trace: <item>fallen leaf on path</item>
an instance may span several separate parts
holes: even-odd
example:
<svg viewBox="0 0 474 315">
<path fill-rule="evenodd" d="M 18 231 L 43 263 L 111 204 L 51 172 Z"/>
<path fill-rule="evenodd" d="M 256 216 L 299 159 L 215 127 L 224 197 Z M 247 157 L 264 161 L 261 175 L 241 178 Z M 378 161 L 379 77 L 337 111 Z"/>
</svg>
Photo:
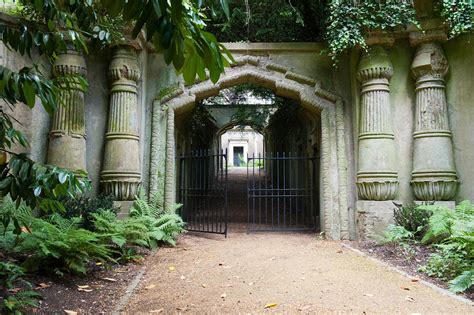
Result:
<svg viewBox="0 0 474 315">
<path fill-rule="evenodd" d="M 344 251 L 340 250 L 335 253 L 344 253 L 342 252 Z"/>
<path fill-rule="evenodd" d="M 406 296 L 405 299 L 406 300 L 410 302 L 415 302 L 415 301 L 412 297 L 408 296 Z"/>
<path fill-rule="evenodd" d="M 91 292 L 94 290 L 92 289 L 91 289 L 89 285 L 78 285 L 77 287 L 79 288 L 77 289 L 78 291 L 87 292 Z"/>
<path fill-rule="evenodd" d="M 22 290 L 20 289 L 22 288 L 12 288 L 8 290 L 9 292 L 16 293 Z"/>
<path fill-rule="evenodd" d="M 411 289 L 407 287 L 401 287 L 402 291 L 403 290 L 409 291 Z"/>
<path fill-rule="evenodd" d="M 153 310 L 149 311 L 149 313 L 160 313 L 164 311 L 164 309 L 163 308 L 159 308 L 161 309 Z"/>
<path fill-rule="evenodd" d="M 299 311 L 303 311 L 307 310 L 311 308 L 311 305 L 308 305 L 304 306 L 298 309 Z"/>
<path fill-rule="evenodd" d="M 221 296 L 222 299 L 225 299 L 227 295 L 225 294 L 227 293 L 223 293 Z"/>
<path fill-rule="evenodd" d="M 41 283 L 34 289 L 36 290 L 43 289 L 47 288 L 51 286 L 50 284 L 42 283 Z"/>
<path fill-rule="evenodd" d="M 183 275 L 181 275 L 180 278 L 181 280 L 185 280 L 187 278 Z"/>
<path fill-rule="evenodd" d="M 65 313 L 69 315 L 77 315 L 78 313 L 76 311 L 68 310 L 64 310 Z"/>
<path fill-rule="evenodd" d="M 185 307 L 176 307 L 176 310 L 181 311 L 185 311 L 188 309 Z"/>
<path fill-rule="evenodd" d="M 155 288 L 157 286 L 154 284 L 152 284 L 145 287 L 146 290 L 147 288 L 147 290 Z"/>
<path fill-rule="evenodd" d="M 266 309 L 276 307 L 277 305 L 277 303 L 268 303 L 270 304 L 266 304 L 264 308 Z"/>
<path fill-rule="evenodd" d="M 207 288 L 207 285 L 206 284 L 202 284 L 200 285 L 204 288 Z"/>
<path fill-rule="evenodd" d="M 91 292 L 94 290 L 92 289 L 84 289 L 78 288 L 78 291 L 85 292 Z"/>
<path fill-rule="evenodd" d="M 105 277 L 100 279 L 111 282 L 117 282 L 117 280 L 113 278 Z"/>
<path fill-rule="evenodd" d="M 411 279 L 411 282 L 417 282 L 420 280 L 418 279 L 415 278 Z"/>
<path fill-rule="evenodd" d="M 369 293 L 365 293 L 364 295 L 369 297 L 373 297 L 374 295 Z"/>
<path fill-rule="evenodd" d="M 168 269 L 170 271 L 175 271 L 176 267 L 175 269 L 175 266 L 169 266 Z"/>
</svg>

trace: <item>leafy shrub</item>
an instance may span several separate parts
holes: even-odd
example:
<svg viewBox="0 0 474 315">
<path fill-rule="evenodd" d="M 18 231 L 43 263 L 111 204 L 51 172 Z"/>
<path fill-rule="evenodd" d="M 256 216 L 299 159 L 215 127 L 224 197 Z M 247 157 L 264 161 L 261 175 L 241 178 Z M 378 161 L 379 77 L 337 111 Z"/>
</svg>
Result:
<svg viewBox="0 0 474 315">
<path fill-rule="evenodd" d="M 453 248 L 452 244 L 443 244 L 435 246 L 439 249 L 437 253 L 432 254 L 429 259 L 427 265 L 421 268 L 422 271 L 427 273 L 430 276 L 436 277 L 444 281 L 448 281 L 454 278 L 468 268 L 468 263 L 465 259 L 466 255 L 466 251 L 460 251 L 455 248 Z"/>
<path fill-rule="evenodd" d="M 0 221 L 3 226 L 3 234 L 5 235 L 10 224 L 14 226 L 13 233 L 19 235 L 23 229 L 21 228 L 29 225 L 32 217 L 32 213 L 31 209 L 23 203 L 13 203 L 9 196 L 4 198 L 3 202 L 0 206 Z"/>
<path fill-rule="evenodd" d="M 429 219 L 429 225 L 425 235 L 421 241 L 423 244 L 433 244 L 438 248 L 438 252 L 431 255 L 427 265 L 424 269 L 428 274 L 436 276 L 446 280 L 450 280 L 450 290 L 457 292 L 468 290 L 474 283 L 474 206 L 468 201 L 462 201 L 454 210 L 444 207 L 433 205 L 419 207 L 422 209 L 428 211 L 432 214 Z"/>
<path fill-rule="evenodd" d="M 40 296 L 35 292 L 31 290 L 32 286 L 31 283 L 23 279 L 25 273 L 23 268 L 11 262 L 0 262 L 0 311 L 2 314 L 7 313 L 19 314 L 26 306 L 38 307 L 37 298 Z"/>
<path fill-rule="evenodd" d="M 411 232 L 416 239 L 421 239 L 425 233 L 428 227 L 428 221 L 430 216 L 430 212 L 425 210 L 420 209 L 418 205 L 414 204 L 410 204 L 405 206 L 395 204 L 396 208 L 394 211 L 394 220 L 397 225 L 403 227 L 408 231 Z"/>
<path fill-rule="evenodd" d="M 64 198 L 60 200 L 63 204 L 66 211 L 65 217 L 70 218 L 76 217 L 80 217 L 83 219 L 80 225 L 82 227 L 89 230 L 93 230 L 94 226 L 92 214 L 93 213 L 103 210 L 107 210 L 111 211 L 115 213 L 120 209 L 114 206 L 114 199 L 112 195 L 100 195 L 94 198 L 82 196 L 78 198 Z"/>
</svg>

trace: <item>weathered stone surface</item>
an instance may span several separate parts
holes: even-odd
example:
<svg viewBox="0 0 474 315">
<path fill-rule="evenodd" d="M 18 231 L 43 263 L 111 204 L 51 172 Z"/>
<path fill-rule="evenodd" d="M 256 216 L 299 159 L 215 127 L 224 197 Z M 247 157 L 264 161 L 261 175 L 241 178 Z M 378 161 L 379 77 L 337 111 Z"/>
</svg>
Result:
<svg viewBox="0 0 474 315">
<path fill-rule="evenodd" d="M 398 204 L 401 202 L 397 201 L 370 201 L 360 200 L 356 202 L 356 218 L 358 229 L 360 239 L 372 239 L 381 235 L 386 229 L 388 225 L 394 223 L 393 215 L 395 207 L 394 202 Z"/>
<path fill-rule="evenodd" d="M 54 114 L 51 128 L 47 163 L 72 170 L 86 170 L 86 145 L 85 122 L 84 99 L 84 91 L 80 85 L 73 83 L 70 90 L 66 91 L 61 91 L 59 96 L 63 103 Z M 76 75 L 85 76 L 87 72 L 85 60 L 83 57 L 73 50 L 68 50 L 67 53 L 59 55 L 53 67 L 53 76 L 58 77 L 69 75 Z"/>
<path fill-rule="evenodd" d="M 395 158 L 395 147 L 390 104 L 390 93 L 389 82 L 393 72 L 392 64 L 386 52 L 382 46 L 373 46 L 368 53 L 364 54 L 359 63 L 358 78 L 361 83 L 361 107 L 359 131 L 359 152 L 357 179 L 358 194 L 360 199 L 367 200 L 390 200 L 396 198 L 398 191 L 398 175 Z"/>
<path fill-rule="evenodd" d="M 321 168 L 323 205 L 321 226 L 327 237 L 331 239 L 349 239 L 349 212 L 347 202 L 347 165 L 344 115 L 343 104 L 340 98 L 330 92 L 323 90 L 320 83 L 310 78 L 289 71 L 281 72 L 284 68 L 276 66 L 264 57 L 249 56 L 245 58 L 238 58 L 238 62 L 224 73 L 215 85 L 211 84 L 206 80 L 185 88 L 182 93 L 166 100 L 160 105 L 168 109 L 167 120 L 165 190 L 165 208 L 169 208 L 176 198 L 175 171 L 175 147 L 174 112 L 182 112 L 194 105 L 198 98 L 195 92 L 200 96 L 207 95 L 221 89 L 245 83 L 254 83 L 271 89 L 278 95 L 282 95 L 300 101 L 303 107 L 313 113 L 321 113 L 321 133 L 322 137 Z M 156 182 L 158 174 L 150 174 L 150 181 Z"/>
<path fill-rule="evenodd" d="M 118 213 L 117 211 L 117 216 L 119 219 L 123 219 L 127 217 L 129 214 L 130 210 L 133 205 L 134 201 L 114 201 L 113 205 L 115 208 L 119 208 Z"/>
<path fill-rule="evenodd" d="M 103 169 L 101 173 L 101 182 L 105 193 L 114 195 L 117 200 L 132 200 L 136 194 L 141 180 L 139 152 L 139 139 L 137 109 L 137 83 L 140 77 L 140 69 L 138 63 L 136 52 L 132 49 L 128 47 L 117 47 L 114 53 L 109 69 L 109 76 L 112 82 L 110 101 L 110 105 L 105 148 Z"/>
<path fill-rule="evenodd" d="M 411 69 L 416 81 L 416 103 L 414 141 L 414 149 L 412 179 L 413 190 L 417 199 L 426 201 L 433 200 L 451 200 L 455 196 L 458 183 L 454 159 L 452 140 L 452 135 L 449 127 L 449 123 L 444 78 L 448 71 L 448 62 L 440 45 L 436 43 L 422 43 L 417 50 Z"/>
</svg>

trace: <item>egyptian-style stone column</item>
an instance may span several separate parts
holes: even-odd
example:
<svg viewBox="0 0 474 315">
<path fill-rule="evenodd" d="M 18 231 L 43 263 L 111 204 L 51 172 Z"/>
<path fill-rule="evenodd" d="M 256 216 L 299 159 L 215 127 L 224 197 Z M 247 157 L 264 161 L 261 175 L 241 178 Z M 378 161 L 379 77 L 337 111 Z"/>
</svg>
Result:
<svg viewBox="0 0 474 315">
<path fill-rule="evenodd" d="M 368 53 L 364 53 L 360 61 L 358 69 L 358 78 L 361 83 L 361 104 L 359 134 L 359 145 L 358 162 L 357 183 L 359 199 L 380 201 L 385 200 L 393 200 L 398 192 L 398 174 L 396 168 L 395 146 L 389 95 L 389 82 L 393 72 L 393 67 L 387 54 L 382 46 L 373 46 Z"/>
<path fill-rule="evenodd" d="M 412 176 L 412 183 L 416 199 L 423 201 L 442 201 L 454 198 L 458 184 L 453 153 L 452 135 L 449 127 L 444 78 L 448 70 L 447 60 L 440 45 L 433 42 L 420 44 L 415 55 L 411 68 L 416 81 L 416 101 L 414 141 L 414 160 Z"/>
<path fill-rule="evenodd" d="M 60 92 L 59 97 L 62 102 L 54 114 L 51 128 L 48 155 L 48 164 L 54 165 L 72 170 L 86 170 L 86 145 L 84 99 L 84 91 L 79 83 L 72 83 L 69 90 L 64 90 Z M 53 67 L 53 76 L 58 77 L 69 75 L 79 75 L 84 77 L 87 73 L 85 58 L 73 50 L 69 50 L 65 53 L 59 55 Z"/>
<path fill-rule="evenodd" d="M 101 182 L 105 193 L 114 195 L 116 199 L 121 201 L 132 200 L 136 194 L 141 180 L 140 171 L 139 144 L 138 121 L 137 115 L 138 97 L 137 83 L 140 77 L 140 71 L 136 52 L 131 47 L 117 47 L 114 51 L 108 73 L 111 81 L 111 92 L 109 113 L 107 131 L 105 137 L 106 142 L 105 147 L 103 169 L 101 173 Z"/>
</svg>

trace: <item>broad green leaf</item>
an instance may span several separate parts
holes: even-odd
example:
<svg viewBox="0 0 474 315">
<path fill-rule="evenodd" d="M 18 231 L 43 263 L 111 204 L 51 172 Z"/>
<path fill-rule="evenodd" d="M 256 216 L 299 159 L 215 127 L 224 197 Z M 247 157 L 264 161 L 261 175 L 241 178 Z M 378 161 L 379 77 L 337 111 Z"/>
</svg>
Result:
<svg viewBox="0 0 474 315">
<path fill-rule="evenodd" d="M 28 107 L 33 108 L 35 104 L 35 95 L 36 97 L 35 91 L 32 84 L 28 81 L 24 83 L 23 88 L 23 93 L 25 98 L 26 104 Z"/>
</svg>

